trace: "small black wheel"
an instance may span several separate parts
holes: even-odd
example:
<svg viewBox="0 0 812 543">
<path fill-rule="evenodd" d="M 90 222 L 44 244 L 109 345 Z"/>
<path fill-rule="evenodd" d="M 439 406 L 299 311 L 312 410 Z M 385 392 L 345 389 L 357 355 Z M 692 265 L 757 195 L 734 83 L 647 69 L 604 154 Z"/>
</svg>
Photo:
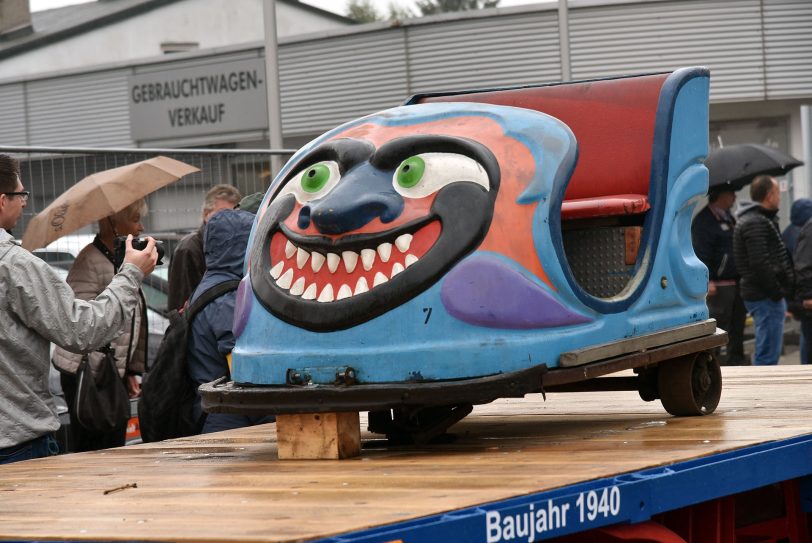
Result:
<svg viewBox="0 0 812 543">
<path fill-rule="evenodd" d="M 370 432 L 386 434 L 388 440 L 393 444 L 420 444 L 446 442 L 454 437 L 444 432 L 449 428 L 473 411 L 473 406 L 469 404 L 439 406 L 411 406 L 382 411 L 370 411 L 368 419 L 369 423 L 368 428 Z"/>
<path fill-rule="evenodd" d="M 701 352 L 662 362 L 658 366 L 658 390 L 661 401 L 667 412 L 676 416 L 691 416 L 706 415 L 714 412 L 720 400 L 722 387 L 722 378 L 719 364 L 715 357 L 709 352 Z"/>
</svg>

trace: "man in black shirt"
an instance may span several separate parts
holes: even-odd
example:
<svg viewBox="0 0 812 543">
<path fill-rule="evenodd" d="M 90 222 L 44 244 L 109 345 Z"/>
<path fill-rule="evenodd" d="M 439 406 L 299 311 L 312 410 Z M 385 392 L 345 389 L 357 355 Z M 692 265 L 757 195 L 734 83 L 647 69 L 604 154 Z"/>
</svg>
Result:
<svg viewBox="0 0 812 543">
<path fill-rule="evenodd" d="M 718 327 L 727 331 L 729 336 L 726 354 L 721 361 L 724 365 L 740 365 L 748 363 L 744 356 L 743 345 L 743 333 L 746 316 L 746 310 L 739 292 L 738 275 L 733 256 L 733 238 L 735 223 L 731 210 L 736 200 L 736 193 L 727 187 L 716 188 L 712 187 L 709 192 L 709 203 L 695 217 L 692 226 L 692 238 L 694 249 L 699 259 L 708 267 L 709 279 L 707 303 L 711 319 L 716 319 Z"/>
</svg>

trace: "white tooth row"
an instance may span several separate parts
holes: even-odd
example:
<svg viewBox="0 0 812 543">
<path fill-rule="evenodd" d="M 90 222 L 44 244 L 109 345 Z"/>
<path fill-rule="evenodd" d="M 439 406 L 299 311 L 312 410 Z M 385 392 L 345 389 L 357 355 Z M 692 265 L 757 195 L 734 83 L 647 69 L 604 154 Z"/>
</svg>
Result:
<svg viewBox="0 0 812 543">
<path fill-rule="evenodd" d="M 374 266 L 376 255 L 382 262 L 387 263 L 391 257 L 393 244 L 389 243 L 382 243 L 375 249 L 362 249 L 359 253 L 352 251 L 343 251 L 340 256 L 335 253 L 327 253 L 326 257 L 318 252 L 309 252 L 296 246 L 287 239 L 285 247 L 285 255 L 288 260 L 296 256 L 296 266 L 301 269 L 310 261 L 311 270 L 315 273 L 319 272 L 326 261 L 329 272 L 334 274 L 342 260 L 347 273 L 352 273 L 358 264 L 359 256 L 364 270 L 368 271 Z M 412 234 L 403 234 L 396 239 L 394 245 L 401 253 L 406 253 L 410 247 L 413 238 Z"/>
<path fill-rule="evenodd" d="M 294 268 L 288 268 L 283 274 L 284 261 L 280 261 L 270 270 L 270 274 L 280 288 L 287 290 L 294 296 L 300 296 L 306 300 L 316 300 L 320 302 L 330 302 L 361 294 L 370 290 L 367 280 L 363 277 L 359 278 L 353 290 L 348 284 L 341 285 L 336 294 L 331 284 L 327 284 L 319 294 L 317 284 L 312 283 L 305 288 L 305 279 L 301 276 L 294 281 Z M 394 264 L 389 278 L 381 272 L 376 272 L 373 281 L 373 288 L 378 286 L 390 280 L 416 262 L 418 258 L 409 253 L 404 260 L 404 264 L 398 263 Z"/>
</svg>

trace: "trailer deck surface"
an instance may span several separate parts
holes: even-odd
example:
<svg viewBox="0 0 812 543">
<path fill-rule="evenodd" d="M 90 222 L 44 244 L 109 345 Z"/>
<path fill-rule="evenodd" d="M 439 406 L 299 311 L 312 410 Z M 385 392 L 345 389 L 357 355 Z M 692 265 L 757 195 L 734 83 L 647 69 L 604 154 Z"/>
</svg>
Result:
<svg viewBox="0 0 812 543">
<path fill-rule="evenodd" d="M 596 525 L 643 518 L 674 500 L 700 502 L 734 490 L 812 473 L 812 367 L 806 366 L 723 368 L 724 389 L 715 415 L 677 419 L 667 414 L 659 402 L 644 403 L 635 392 L 604 392 L 548 395 L 546 403 L 540 394 L 478 406 L 471 415 L 450 429 L 457 439 L 449 443 L 415 447 L 389 447 L 374 434 L 363 434 L 364 448 L 360 458 L 337 461 L 278 461 L 274 425 L 89 453 L 74 454 L 0 466 L 0 539 L 29 539 L 247 542 L 252 541 L 317 541 L 348 534 L 346 541 L 410 541 L 409 534 L 419 529 L 448 531 L 440 540 L 503 540 L 499 521 L 513 507 L 517 512 L 559 507 L 558 517 L 548 510 L 550 531 L 535 537 L 548 537 Z M 502 506 L 502 516 L 486 515 L 486 504 Z M 665 486 L 626 487 L 649 479 Z M 606 507 L 593 511 L 590 499 L 597 505 L 602 492 Z M 730 487 L 720 479 L 725 477 L 739 481 Z"/>
</svg>

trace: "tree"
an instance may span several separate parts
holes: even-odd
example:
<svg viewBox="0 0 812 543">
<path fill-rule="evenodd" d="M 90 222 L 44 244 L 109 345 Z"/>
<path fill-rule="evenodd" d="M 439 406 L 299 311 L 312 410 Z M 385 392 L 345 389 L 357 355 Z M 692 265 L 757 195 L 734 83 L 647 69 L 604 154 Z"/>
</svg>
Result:
<svg viewBox="0 0 812 543">
<path fill-rule="evenodd" d="M 345 8 L 346 16 L 360 23 L 367 23 L 379 21 L 383 19 L 383 17 L 377 10 L 371 0 L 348 0 Z"/>
<path fill-rule="evenodd" d="M 421 15 L 425 16 L 449 12 L 473 10 L 485 8 L 497 7 L 501 0 L 416 0 L 415 3 Z"/>
<path fill-rule="evenodd" d="M 360 23 L 366 23 L 380 21 L 387 19 L 392 20 L 410 18 L 416 16 L 409 8 L 400 6 L 397 2 L 393 1 L 388 3 L 388 17 L 379 12 L 371 0 L 348 0 L 345 9 L 346 16 Z"/>
<path fill-rule="evenodd" d="M 390 2 L 388 6 L 388 16 L 389 20 L 399 20 L 411 18 L 415 17 L 415 14 L 407 7 L 402 7 L 395 2 Z"/>
</svg>

